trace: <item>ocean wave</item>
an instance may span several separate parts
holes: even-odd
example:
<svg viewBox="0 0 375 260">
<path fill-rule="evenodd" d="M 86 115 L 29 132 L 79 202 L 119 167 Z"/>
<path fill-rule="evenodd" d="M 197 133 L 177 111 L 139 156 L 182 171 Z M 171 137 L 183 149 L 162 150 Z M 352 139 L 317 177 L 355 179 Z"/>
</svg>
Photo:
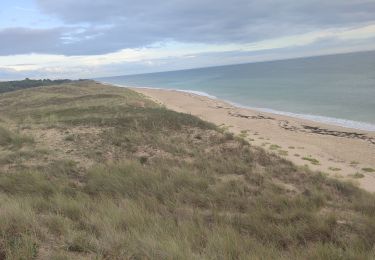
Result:
<svg viewBox="0 0 375 260">
<path fill-rule="evenodd" d="M 323 123 L 331 125 L 343 127 L 352 129 L 368 131 L 375 132 L 375 125 L 370 123 L 356 121 L 345 119 L 316 115 L 306 114 L 302 114 L 290 112 L 276 110 L 269 108 L 252 107 L 240 104 L 227 100 L 221 98 L 219 99 L 236 107 L 254 110 L 261 112 L 287 116 L 311 121 L 319 123 Z M 193 94 L 206 97 L 213 99 L 218 99 L 218 97 L 212 95 L 205 92 L 193 90 L 183 89 L 173 89 L 150 87 L 143 87 L 126 85 L 122 85 L 105 82 L 101 82 L 103 83 L 120 87 L 127 87 L 147 89 L 170 90 Z"/>
<path fill-rule="evenodd" d="M 178 89 L 174 89 L 172 90 L 186 93 L 189 93 L 201 96 L 207 97 L 211 99 L 218 99 L 217 97 L 209 94 L 205 92 L 192 90 L 186 90 Z"/>
</svg>

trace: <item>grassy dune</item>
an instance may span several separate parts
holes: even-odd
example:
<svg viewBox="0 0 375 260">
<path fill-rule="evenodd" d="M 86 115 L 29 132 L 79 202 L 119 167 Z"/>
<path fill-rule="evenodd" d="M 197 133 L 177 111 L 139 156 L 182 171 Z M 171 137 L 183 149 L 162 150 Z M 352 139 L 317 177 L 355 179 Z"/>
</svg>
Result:
<svg viewBox="0 0 375 260">
<path fill-rule="evenodd" d="M 71 80 L 64 79 L 60 80 L 51 80 L 47 79 L 39 80 L 33 80 L 26 78 L 25 80 L 17 81 L 0 81 L 0 93 L 3 93 L 15 91 L 24 89 L 37 87 L 42 86 L 48 86 L 62 84 L 71 82 Z"/>
<path fill-rule="evenodd" d="M 304 168 L 298 168 L 287 161 L 262 149 L 253 147 L 243 140 L 193 116 L 170 111 L 129 90 L 103 86 L 87 80 L 63 85 L 29 89 L 0 95 L 0 259 L 256 259 L 373 259 L 375 252 L 375 197 L 348 183 L 343 183 Z"/>
</svg>

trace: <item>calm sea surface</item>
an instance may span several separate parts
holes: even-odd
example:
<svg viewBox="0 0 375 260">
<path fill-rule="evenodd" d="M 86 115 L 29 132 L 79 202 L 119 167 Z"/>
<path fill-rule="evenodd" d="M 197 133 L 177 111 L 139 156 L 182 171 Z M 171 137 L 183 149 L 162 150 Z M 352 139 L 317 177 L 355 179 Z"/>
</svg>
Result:
<svg viewBox="0 0 375 260">
<path fill-rule="evenodd" d="M 334 55 L 317 57 L 226 66 L 148 74 L 102 78 L 97 80 L 104 82 L 118 85 L 182 90 L 223 99 L 237 105 L 275 113 L 284 114 L 332 124 L 367 130 L 375 131 L 375 51 L 368 52 Z"/>
</svg>

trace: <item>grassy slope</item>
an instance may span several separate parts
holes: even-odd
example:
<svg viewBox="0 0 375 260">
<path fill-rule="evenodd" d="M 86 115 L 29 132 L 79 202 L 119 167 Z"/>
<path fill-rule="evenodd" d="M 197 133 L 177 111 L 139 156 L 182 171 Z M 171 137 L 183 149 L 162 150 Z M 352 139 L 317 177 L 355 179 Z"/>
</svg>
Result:
<svg viewBox="0 0 375 260">
<path fill-rule="evenodd" d="M 15 91 L 24 89 L 37 87 L 44 86 L 48 86 L 62 84 L 71 82 L 71 80 L 52 80 L 46 79 L 42 80 L 38 80 L 24 79 L 26 80 L 14 81 L 10 81 L 0 82 L 0 93 L 3 93 Z"/>
<path fill-rule="evenodd" d="M 374 256 L 375 228 L 375 197 L 353 186 L 295 166 L 289 162 L 250 145 L 238 138 L 192 116 L 167 110 L 129 90 L 102 86 L 89 81 L 57 86 L 30 89 L 0 95 L 0 259 L 6 256 L 10 259 L 84 259 L 101 258 L 108 259 L 143 259 L 147 258 L 166 259 L 307 259 L 370 259 Z"/>
</svg>

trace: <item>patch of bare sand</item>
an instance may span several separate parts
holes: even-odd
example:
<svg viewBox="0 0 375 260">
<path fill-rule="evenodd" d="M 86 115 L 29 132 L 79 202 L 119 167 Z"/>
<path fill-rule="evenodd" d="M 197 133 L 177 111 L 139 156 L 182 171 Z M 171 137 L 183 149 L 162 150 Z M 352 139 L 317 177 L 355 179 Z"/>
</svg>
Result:
<svg viewBox="0 0 375 260">
<path fill-rule="evenodd" d="M 278 115 L 247 109 L 239 108 L 222 101 L 184 92 L 169 90 L 137 88 L 132 89 L 173 110 L 194 115 L 223 127 L 234 133 L 239 134 L 253 144 L 280 155 L 300 166 L 307 166 L 312 169 L 324 172 L 334 177 L 352 181 L 359 184 L 365 190 L 375 193 L 375 172 L 364 172 L 363 168 L 375 168 L 375 133 L 334 126 L 291 117 Z"/>
<path fill-rule="evenodd" d="M 79 167 L 86 169 L 95 164 L 95 160 L 89 159 L 85 152 L 91 151 L 93 147 L 97 146 L 99 144 L 95 144 L 95 140 L 99 140 L 98 136 L 104 129 L 97 127 L 72 127 L 68 129 L 60 128 L 54 128 L 42 127 L 40 128 L 33 128 L 22 131 L 26 134 L 34 137 L 37 148 L 46 150 L 44 161 L 49 162 L 55 160 L 71 160 L 77 162 Z M 73 140 L 78 137 L 80 141 Z"/>
</svg>

